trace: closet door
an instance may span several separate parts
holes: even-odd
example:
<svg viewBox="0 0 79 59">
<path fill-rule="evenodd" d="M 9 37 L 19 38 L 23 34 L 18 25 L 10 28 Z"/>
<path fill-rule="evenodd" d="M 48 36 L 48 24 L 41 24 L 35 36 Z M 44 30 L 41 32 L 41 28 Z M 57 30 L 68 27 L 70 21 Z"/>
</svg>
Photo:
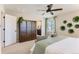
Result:
<svg viewBox="0 0 79 59">
<path fill-rule="evenodd" d="M 27 34 L 26 32 L 27 36 L 27 39 L 28 41 L 31 40 L 31 21 L 27 21 Z"/>
<path fill-rule="evenodd" d="M 16 19 L 18 19 L 14 16 L 6 14 L 5 17 L 5 46 L 6 46 L 16 43 L 16 30 L 17 23 Z"/>
<path fill-rule="evenodd" d="M 32 39 L 30 40 L 32 40 L 36 39 L 36 22 L 34 21 L 31 22 L 32 27 L 30 28 L 32 28 L 31 33 L 31 35 Z"/>
<path fill-rule="evenodd" d="M 20 33 L 19 31 L 20 36 L 18 37 L 20 37 L 19 40 L 21 42 L 27 41 L 27 37 L 26 32 L 27 30 L 26 21 L 22 21 L 24 22 L 20 23 Z"/>
</svg>

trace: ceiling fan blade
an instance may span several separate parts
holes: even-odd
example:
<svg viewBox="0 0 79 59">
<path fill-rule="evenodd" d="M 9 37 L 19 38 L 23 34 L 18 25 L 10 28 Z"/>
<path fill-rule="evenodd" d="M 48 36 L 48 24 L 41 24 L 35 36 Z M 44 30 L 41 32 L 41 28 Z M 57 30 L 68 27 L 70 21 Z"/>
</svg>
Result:
<svg viewBox="0 0 79 59">
<path fill-rule="evenodd" d="M 64 10 L 61 8 L 57 8 L 59 9 L 53 9 L 50 11 L 55 11 Z"/>
<path fill-rule="evenodd" d="M 45 11 L 47 10 L 43 10 L 39 9 L 36 11 Z"/>
</svg>

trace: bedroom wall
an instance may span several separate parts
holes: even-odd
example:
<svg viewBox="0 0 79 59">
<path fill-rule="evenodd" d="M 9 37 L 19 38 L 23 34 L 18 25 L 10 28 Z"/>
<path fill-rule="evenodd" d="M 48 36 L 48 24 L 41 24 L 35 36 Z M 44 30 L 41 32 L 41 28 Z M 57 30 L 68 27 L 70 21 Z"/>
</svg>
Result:
<svg viewBox="0 0 79 59">
<path fill-rule="evenodd" d="M 79 37 L 79 28 L 77 29 L 73 26 L 77 23 L 75 23 L 72 21 L 73 17 L 78 16 L 79 16 L 79 10 L 77 11 L 67 13 L 57 16 L 56 21 L 56 27 L 57 35 L 62 35 L 75 37 Z M 64 19 L 65 21 L 66 19 L 68 24 L 70 22 L 74 25 L 70 28 L 74 29 L 75 32 L 71 34 L 68 33 L 68 29 L 70 29 L 66 26 L 68 25 L 63 24 Z M 61 26 L 64 25 L 66 28 L 66 30 L 64 31 L 61 30 L 60 27 Z M 79 22 L 78 23 L 79 25 Z"/>
<path fill-rule="evenodd" d="M 20 13 L 13 11 L 9 10 L 5 10 L 7 14 L 10 14 L 17 17 L 22 16 L 23 16 L 24 19 L 28 20 L 41 21 L 42 23 L 42 36 L 45 36 L 45 18 L 40 14 L 34 13 L 36 14 L 29 14 L 31 15 L 27 14 Z"/>
<path fill-rule="evenodd" d="M 4 33 L 3 28 L 3 23 L 4 25 L 3 21 L 3 17 L 5 10 L 4 12 L 4 7 L 1 3 L 0 6 L 0 46 L 2 44 L 1 48 L 2 47 L 4 46 L 3 40 L 4 40 L 3 34 L 4 36 L 3 31 Z"/>
<path fill-rule="evenodd" d="M 2 6 L 0 4 L 0 43 L 1 41 L 1 14 Z"/>
</svg>

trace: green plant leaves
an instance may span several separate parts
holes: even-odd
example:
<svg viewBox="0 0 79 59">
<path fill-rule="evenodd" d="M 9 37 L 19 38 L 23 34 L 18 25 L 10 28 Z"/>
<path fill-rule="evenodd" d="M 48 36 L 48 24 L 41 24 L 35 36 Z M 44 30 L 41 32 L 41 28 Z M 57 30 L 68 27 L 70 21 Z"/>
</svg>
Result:
<svg viewBox="0 0 79 59">
<path fill-rule="evenodd" d="M 75 28 L 79 28 L 79 24 L 77 24 L 76 23 Z"/>
<path fill-rule="evenodd" d="M 74 23 L 78 23 L 75 25 L 72 24 L 72 22 L 68 23 L 67 22 L 66 20 L 63 21 L 63 25 L 64 23 L 67 27 L 68 29 L 69 27 L 68 32 L 69 33 L 74 33 L 74 31 L 75 30 L 71 29 L 73 25 L 77 30 L 78 28 L 79 30 L 79 23 L 78 25 L 79 20 L 79 16 L 75 16 L 75 18 L 74 16 L 72 20 Z M 66 27 L 65 29 L 65 26 L 61 26 L 60 29 L 63 31 L 65 31 Z"/>
<path fill-rule="evenodd" d="M 68 31 L 70 34 L 75 32 L 74 31 L 73 29 L 69 29 Z"/>
<path fill-rule="evenodd" d="M 63 32 L 65 30 L 65 26 L 61 26 L 60 28 Z"/>
<path fill-rule="evenodd" d="M 23 19 L 24 21 L 23 17 L 19 17 L 17 23 L 22 23 Z"/>
<path fill-rule="evenodd" d="M 75 16 L 73 19 L 73 22 L 79 22 L 79 16 Z"/>
<path fill-rule="evenodd" d="M 68 22 L 65 20 L 62 22 L 65 24 Z"/>
<path fill-rule="evenodd" d="M 72 27 L 72 23 L 68 23 L 67 26 L 68 27 Z"/>
</svg>

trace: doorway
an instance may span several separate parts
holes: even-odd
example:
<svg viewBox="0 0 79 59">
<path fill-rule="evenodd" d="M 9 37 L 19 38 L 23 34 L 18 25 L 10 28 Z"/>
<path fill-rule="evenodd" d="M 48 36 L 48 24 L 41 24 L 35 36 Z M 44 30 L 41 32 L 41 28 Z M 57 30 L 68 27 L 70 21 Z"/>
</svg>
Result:
<svg viewBox="0 0 79 59">
<path fill-rule="evenodd" d="M 16 36 L 17 32 L 16 34 L 17 21 L 15 20 L 18 19 L 14 16 L 6 14 L 5 17 L 5 35 L 4 33 L 5 41 L 4 39 L 5 43 L 5 47 L 6 46 L 16 43 Z"/>
<path fill-rule="evenodd" d="M 37 21 L 37 35 L 41 35 L 40 36 L 42 35 L 41 31 L 42 33 L 42 21 Z"/>
</svg>

